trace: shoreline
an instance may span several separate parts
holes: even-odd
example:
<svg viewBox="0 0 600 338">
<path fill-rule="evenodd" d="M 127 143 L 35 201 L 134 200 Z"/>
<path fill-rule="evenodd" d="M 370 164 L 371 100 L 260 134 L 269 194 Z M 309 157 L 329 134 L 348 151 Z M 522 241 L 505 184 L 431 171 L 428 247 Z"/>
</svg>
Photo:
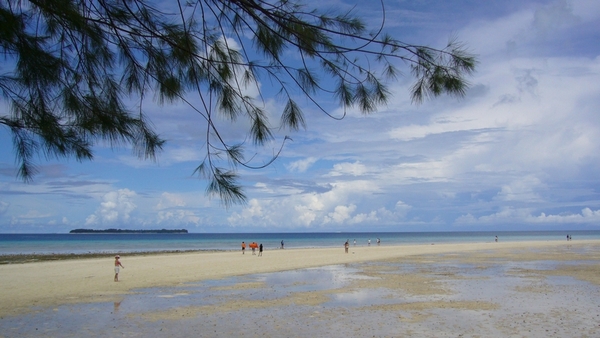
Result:
<svg viewBox="0 0 600 338">
<path fill-rule="evenodd" d="M 112 301 L 137 289 L 157 287 L 170 287 L 207 280 L 217 280 L 230 277 L 344 264 L 399 259 L 423 255 L 441 255 L 453 253 L 469 253 L 513 249 L 572 248 L 592 246 L 596 249 L 600 246 L 600 240 L 583 240 L 579 241 L 553 241 L 454 243 L 385 246 L 351 247 L 350 253 L 344 254 L 344 247 L 330 248 L 266 250 L 262 258 L 252 254 L 249 249 L 243 256 L 240 251 L 205 252 L 207 251 L 179 252 L 121 253 L 121 261 L 126 268 L 121 270 L 121 281 L 117 283 L 112 281 L 113 273 L 112 268 L 113 258 L 110 254 L 72 259 L 61 259 L 0 265 L 0 283 L 5 289 L 0 295 L 0 317 L 11 316 L 32 312 L 37 308 L 55 307 L 62 304 Z"/>
<path fill-rule="evenodd" d="M 0 265 L 29 263 L 66 260 L 102 258 L 109 257 L 116 254 L 130 256 L 128 257 L 169 254 L 201 253 L 224 252 L 239 252 L 238 242 L 234 242 L 233 247 L 221 248 L 194 248 L 174 249 L 170 248 L 160 249 L 124 250 L 112 250 L 108 249 L 92 251 L 77 250 L 71 252 L 65 251 L 51 252 L 36 252 L 34 251 L 21 253 L 17 252 L 0 253 Z M 451 245 L 491 243 L 495 243 L 493 237 L 483 241 L 449 241 L 433 242 L 429 241 L 425 242 L 387 243 L 382 246 L 405 247 L 427 245 Z M 334 249 L 340 246 L 336 245 L 296 246 L 288 246 L 285 250 L 305 250 Z M 503 239 L 501 243 L 540 242 L 544 242 L 563 241 L 557 238 L 534 239 L 520 240 Z M 377 246 L 376 241 L 370 245 L 366 245 L 362 243 L 357 246 L 350 241 L 350 248 L 373 247 Z M 265 247 L 265 250 L 273 251 L 280 248 L 278 244 L 270 247 Z M 577 241 L 600 241 L 600 238 L 584 238 Z M 76 235 L 87 235 L 89 234 L 78 234 Z"/>
<path fill-rule="evenodd" d="M 67 260 L 88 259 L 103 258 L 110 257 L 114 254 L 125 255 L 129 257 L 154 255 L 171 254 L 197 253 L 218 252 L 229 252 L 234 250 L 220 250 L 212 249 L 202 250 L 172 250 L 150 251 L 144 251 L 104 252 L 76 253 L 47 253 L 15 254 L 0 254 L 0 265 L 13 264 L 20 264 Z"/>
</svg>

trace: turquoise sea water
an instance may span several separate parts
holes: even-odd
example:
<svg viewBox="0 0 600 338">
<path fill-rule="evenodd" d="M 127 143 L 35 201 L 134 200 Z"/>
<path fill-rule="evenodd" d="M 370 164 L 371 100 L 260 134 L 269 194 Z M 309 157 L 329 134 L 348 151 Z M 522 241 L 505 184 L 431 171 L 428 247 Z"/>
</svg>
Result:
<svg viewBox="0 0 600 338">
<path fill-rule="evenodd" d="M 492 242 L 497 235 L 500 241 L 559 240 L 566 240 L 566 235 L 570 234 L 574 240 L 589 239 L 600 239 L 600 231 L 513 231 L 509 232 L 360 232 L 338 233 L 225 233 L 202 234 L 198 233 L 178 234 L 0 234 L 0 255 L 25 254 L 115 253 L 165 251 L 212 250 L 220 250 L 224 251 L 239 250 L 241 241 L 263 243 L 265 250 L 278 249 L 283 239 L 286 248 L 341 247 L 346 240 L 350 240 L 350 245 L 364 246 L 371 240 L 371 245 L 375 245 L 378 237 L 381 241 L 381 245 L 397 245 L 418 244 Z"/>
</svg>

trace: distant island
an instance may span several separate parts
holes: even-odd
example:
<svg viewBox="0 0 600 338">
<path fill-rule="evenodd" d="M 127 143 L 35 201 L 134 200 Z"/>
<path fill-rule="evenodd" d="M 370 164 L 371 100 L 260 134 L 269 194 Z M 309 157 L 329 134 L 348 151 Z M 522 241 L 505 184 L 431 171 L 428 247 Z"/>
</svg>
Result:
<svg viewBox="0 0 600 338">
<path fill-rule="evenodd" d="M 103 233 L 101 234 L 112 233 L 127 234 L 131 233 L 138 234 L 187 234 L 189 230 L 183 229 L 175 229 L 169 230 L 165 229 L 155 230 L 140 230 L 118 229 L 106 229 L 102 230 L 90 229 L 73 229 L 69 233 L 83 234 L 96 233 Z"/>
</svg>

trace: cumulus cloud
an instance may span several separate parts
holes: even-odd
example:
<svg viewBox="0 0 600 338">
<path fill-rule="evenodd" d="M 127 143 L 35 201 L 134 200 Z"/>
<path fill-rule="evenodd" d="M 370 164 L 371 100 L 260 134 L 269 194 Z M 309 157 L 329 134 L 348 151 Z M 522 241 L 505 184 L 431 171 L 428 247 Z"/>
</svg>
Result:
<svg viewBox="0 0 600 338">
<path fill-rule="evenodd" d="M 506 208 L 494 214 L 476 217 L 469 213 L 459 217 L 455 220 L 455 224 L 505 224 L 509 222 L 516 222 L 534 224 L 598 224 L 600 221 L 600 210 L 593 210 L 589 208 L 582 209 L 581 213 L 573 213 L 547 214 L 543 212 L 537 216 L 532 215 L 532 210 L 528 208 Z"/>
<path fill-rule="evenodd" d="M 338 183 L 332 183 L 332 189 L 322 193 L 311 193 L 288 195 L 270 199 L 251 199 L 248 204 L 240 211 L 233 212 L 228 219 L 230 226 L 235 227 L 249 226 L 292 229 L 297 228 L 316 230 L 328 229 L 329 230 L 346 229 L 355 225 L 377 224 L 395 224 L 405 218 L 412 207 L 402 201 L 398 201 L 390 208 L 381 207 L 381 198 L 373 198 L 380 189 L 366 180 Z M 365 203 L 369 200 L 373 203 Z"/>
<path fill-rule="evenodd" d="M 340 224 L 346 220 L 351 218 L 352 215 L 356 209 L 356 205 L 349 205 L 347 206 L 341 205 L 335 207 L 333 211 L 327 214 L 323 219 L 323 224 L 327 224 L 331 222 Z"/>
<path fill-rule="evenodd" d="M 131 214 L 138 206 L 133 201 L 137 195 L 135 192 L 128 189 L 118 189 L 120 190 L 109 192 L 103 196 L 103 200 L 95 213 L 87 217 L 85 224 L 87 225 L 106 224 L 126 224 L 130 222 Z"/>
<path fill-rule="evenodd" d="M 374 224 L 379 221 L 378 212 L 379 211 L 372 211 L 368 213 L 360 213 L 355 215 L 349 219 L 348 223 L 351 224 Z"/>
<path fill-rule="evenodd" d="M 397 201 L 394 209 L 396 214 L 402 217 L 404 217 L 412 207 L 404 202 L 402 201 Z"/>
<path fill-rule="evenodd" d="M 156 209 L 162 209 L 178 207 L 182 207 L 186 206 L 186 203 L 184 197 L 179 194 L 166 192 L 163 192 L 159 201 L 157 205 L 156 204 Z"/>
<path fill-rule="evenodd" d="M 186 209 L 188 204 L 184 195 L 176 193 L 164 192 L 160 195 L 160 199 L 154 208 L 158 211 L 156 214 L 156 218 L 154 222 L 158 224 L 165 224 L 174 226 L 177 225 L 189 224 L 196 225 L 200 224 L 202 220 L 193 210 Z"/>
<path fill-rule="evenodd" d="M 532 216 L 528 218 L 528 221 L 535 223 L 587 223 L 598 224 L 600 221 L 600 209 L 594 211 L 589 208 L 585 208 L 578 214 L 571 214 L 549 215 L 542 213 L 538 216 Z"/>
<path fill-rule="evenodd" d="M 543 185 L 540 179 L 536 177 L 532 176 L 528 176 L 516 180 L 507 185 L 503 185 L 500 192 L 497 194 L 496 198 L 503 201 L 516 201 L 531 202 L 540 201 L 541 199 L 540 195 L 534 191 L 535 189 Z"/>
<path fill-rule="evenodd" d="M 265 224 L 269 224 L 267 215 L 263 215 L 263 209 L 262 204 L 259 200 L 255 199 L 251 199 L 248 203 L 246 207 L 240 212 L 233 212 L 228 218 L 228 222 L 232 227 L 241 226 L 246 226 L 252 224 L 260 226 L 264 226 Z M 254 223 L 256 222 L 261 222 L 258 224 Z"/>
</svg>

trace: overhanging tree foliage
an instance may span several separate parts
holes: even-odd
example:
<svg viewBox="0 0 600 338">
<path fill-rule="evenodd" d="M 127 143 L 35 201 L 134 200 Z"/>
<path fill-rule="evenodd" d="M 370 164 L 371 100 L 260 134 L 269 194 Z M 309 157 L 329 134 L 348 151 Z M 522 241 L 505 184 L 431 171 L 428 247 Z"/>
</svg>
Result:
<svg viewBox="0 0 600 338">
<path fill-rule="evenodd" d="M 455 42 L 442 49 L 406 44 L 382 33 L 385 11 L 382 4 L 383 23 L 378 31 L 369 34 L 361 19 L 350 13 L 337 15 L 309 9 L 294 1 L 219 0 L 157 1 L 135 0 L 0 0 L 0 49 L 5 57 L 0 76 L 0 90 L 10 111 L 0 113 L 0 123 L 10 129 L 21 178 L 29 181 L 35 173 L 34 158 L 40 154 L 52 157 L 74 157 L 79 160 L 93 159 L 92 146 L 99 141 L 109 141 L 112 145 L 129 144 L 141 158 L 154 158 L 164 143 L 144 115 L 143 102 L 150 95 L 162 104 L 185 102 L 200 116 L 206 131 L 206 156 L 195 172 L 209 180 L 207 193 L 218 195 L 225 205 L 245 201 L 245 196 L 238 182 L 237 165 L 252 167 L 245 158 L 243 144 L 229 144 L 214 123 L 216 114 L 232 120 L 245 119 L 249 122 L 249 136 L 257 146 L 273 139 L 272 125 L 268 117 L 259 83 L 267 83 L 277 90 L 284 107 L 280 114 L 280 126 L 293 131 L 307 125 L 297 98 L 307 99 L 326 114 L 327 110 L 319 104 L 321 98 L 334 98 L 344 109 L 355 107 L 364 113 L 372 112 L 390 97 L 385 81 L 397 77 L 399 65 L 408 65 L 415 79 L 411 94 L 414 102 L 442 94 L 463 95 L 468 85 L 465 79 L 474 69 L 476 59 Z M 252 97 L 247 94 L 253 86 L 259 94 Z M 125 104 L 129 100 L 138 101 L 132 109 Z M 201 105 L 189 103 L 194 95 Z"/>
</svg>

